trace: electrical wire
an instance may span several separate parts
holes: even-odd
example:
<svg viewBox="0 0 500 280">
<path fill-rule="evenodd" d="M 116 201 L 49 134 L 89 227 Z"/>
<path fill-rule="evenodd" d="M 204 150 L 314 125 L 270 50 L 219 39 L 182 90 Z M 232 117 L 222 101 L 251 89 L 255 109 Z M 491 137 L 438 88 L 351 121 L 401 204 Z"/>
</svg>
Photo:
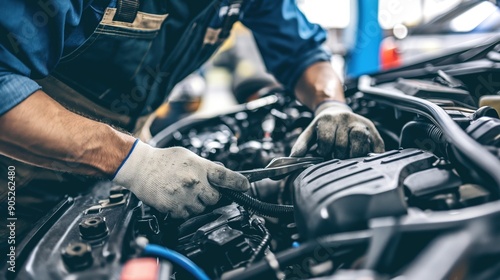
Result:
<svg viewBox="0 0 500 280">
<path fill-rule="evenodd" d="M 271 240 L 271 236 L 269 232 L 259 219 L 254 219 L 252 223 L 253 225 L 259 229 L 264 236 L 263 237 L 260 243 L 255 250 L 253 254 L 249 260 L 247 264 L 247 267 L 251 266 L 264 252 L 266 248 Z"/>
<path fill-rule="evenodd" d="M 197 279 L 202 280 L 208 280 L 210 279 L 204 271 L 189 259 L 181 254 L 163 247 L 153 244 L 149 244 L 144 247 L 143 254 L 149 255 L 168 260 L 180 266 L 186 270 L 191 274 Z"/>
</svg>

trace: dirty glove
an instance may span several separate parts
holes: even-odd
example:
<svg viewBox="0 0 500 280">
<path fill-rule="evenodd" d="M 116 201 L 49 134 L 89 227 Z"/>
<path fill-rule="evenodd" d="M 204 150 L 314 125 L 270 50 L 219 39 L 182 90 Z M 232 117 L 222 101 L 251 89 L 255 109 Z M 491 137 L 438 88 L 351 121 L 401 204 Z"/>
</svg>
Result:
<svg viewBox="0 0 500 280">
<path fill-rule="evenodd" d="M 343 159 L 364 156 L 371 152 L 379 153 L 384 151 L 384 143 L 373 123 L 369 120 L 352 112 L 352 110 L 346 104 L 335 101 L 327 101 L 319 105 L 315 112 L 315 117 L 311 123 L 298 138 L 292 149 L 291 156 L 304 156 L 317 139 L 318 146 L 317 150 L 320 155 L 326 158 L 336 158 Z"/>
<path fill-rule="evenodd" d="M 128 157 L 124 161 L 112 181 L 133 192 L 140 200 L 164 213 L 168 213 L 175 218 L 184 218 L 203 212 L 207 205 L 212 205 L 218 202 L 220 195 L 216 188 L 212 184 L 222 187 L 239 191 L 246 191 L 249 187 L 249 182 L 245 177 L 222 166 L 200 157 L 186 149 L 179 147 L 161 149 L 152 147 L 142 142 L 137 140 Z"/>
</svg>

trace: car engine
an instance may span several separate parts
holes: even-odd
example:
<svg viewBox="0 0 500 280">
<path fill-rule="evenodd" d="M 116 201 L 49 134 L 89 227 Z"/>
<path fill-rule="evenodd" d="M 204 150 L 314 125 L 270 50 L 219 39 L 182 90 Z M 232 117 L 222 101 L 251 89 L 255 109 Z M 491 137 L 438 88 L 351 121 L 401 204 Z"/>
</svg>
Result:
<svg viewBox="0 0 500 280">
<path fill-rule="evenodd" d="M 131 275 L 141 275 L 142 279 L 204 279 L 199 273 L 213 279 L 494 279 L 500 274 L 500 123 L 497 108 L 484 105 L 484 96 L 500 95 L 500 42 L 498 38 L 471 50 L 465 50 L 432 60 L 346 82 L 347 100 L 353 111 L 373 120 L 385 141 L 386 152 L 348 160 L 326 159 L 286 175 L 255 181 L 249 192 L 237 198 L 224 194 L 219 202 L 200 215 L 184 221 L 173 219 L 144 204 L 126 189 L 108 182 L 98 182 L 86 192 L 76 196 L 67 196 L 40 221 L 18 247 L 18 269 L 15 274 L 4 269 L 3 274 L 6 278 L 31 279 L 135 279 Z M 296 139 L 312 119 L 313 114 L 281 88 L 264 88 L 259 93 L 260 98 L 234 107 L 225 113 L 211 116 L 192 115 L 169 126 L 153 137 L 150 144 L 157 147 L 182 146 L 201 156 L 236 171 L 264 168 L 275 158 L 288 156 Z M 180 263 L 159 255 L 147 246 L 157 246 L 184 260 Z M 318 157 L 313 146 L 308 156 Z"/>
</svg>

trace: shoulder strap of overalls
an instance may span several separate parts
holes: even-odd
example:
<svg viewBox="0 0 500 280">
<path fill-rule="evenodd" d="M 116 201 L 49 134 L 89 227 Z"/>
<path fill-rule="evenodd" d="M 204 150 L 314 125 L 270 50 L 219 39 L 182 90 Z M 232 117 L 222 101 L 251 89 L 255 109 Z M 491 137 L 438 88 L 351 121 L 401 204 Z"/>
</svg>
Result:
<svg viewBox="0 0 500 280">
<path fill-rule="evenodd" d="M 134 20 L 137 14 L 139 7 L 140 3 L 140 0 L 118 0 L 117 3 L 117 10 L 115 15 L 113 19 L 113 21 L 127 22 L 132 23 Z"/>
<path fill-rule="evenodd" d="M 227 16 L 223 24 L 221 32 L 219 34 L 219 38 L 227 38 L 229 35 L 233 25 L 239 18 L 241 10 L 242 2 L 243 4 L 244 0 L 231 0 L 228 9 Z"/>
</svg>

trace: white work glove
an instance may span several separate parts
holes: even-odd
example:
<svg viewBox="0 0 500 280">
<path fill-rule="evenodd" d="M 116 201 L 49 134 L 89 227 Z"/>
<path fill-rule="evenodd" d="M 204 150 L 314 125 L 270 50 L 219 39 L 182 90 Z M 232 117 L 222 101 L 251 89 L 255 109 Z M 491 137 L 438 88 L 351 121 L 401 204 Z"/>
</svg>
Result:
<svg viewBox="0 0 500 280">
<path fill-rule="evenodd" d="M 292 148 L 291 156 L 297 157 L 304 156 L 316 140 L 318 145 L 317 151 L 322 156 L 326 158 L 334 158 L 343 159 L 364 156 L 371 152 L 380 153 L 384 151 L 384 143 L 380 135 L 372 122 L 364 117 L 353 113 L 350 107 L 343 103 L 335 101 L 327 101 L 319 105 L 315 112 L 315 117 L 308 127 L 301 134 Z"/>
<path fill-rule="evenodd" d="M 168 213 L 175 218 L 185 218 L 203 212 L 205 208 L 218 202 L 220 195 L 216 188 L 212 184 L 222 187 L 239 191 L 246 191 L 250 186 L 248 180 L 242 175 L 210 161 L 200 157 L 185 148 L 177 147 L 161 149 L 155 148 L 138 140 L 129 155 L 122 164 L 112 181 L 128 189 L 136 195 L 139 199 L 163 213 Z"/>
</svg>

